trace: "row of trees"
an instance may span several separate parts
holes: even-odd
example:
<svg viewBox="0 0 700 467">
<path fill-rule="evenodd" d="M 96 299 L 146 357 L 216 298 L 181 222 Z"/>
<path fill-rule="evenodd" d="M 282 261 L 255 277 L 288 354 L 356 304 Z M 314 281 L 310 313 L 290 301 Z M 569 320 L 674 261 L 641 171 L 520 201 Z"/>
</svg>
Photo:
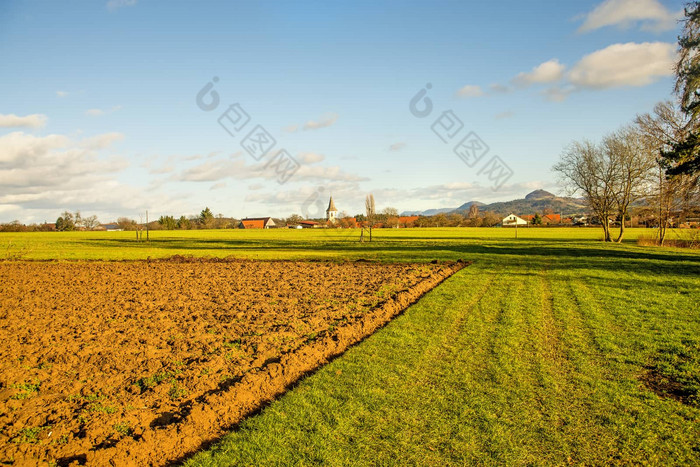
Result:
<svg viewBox="0 0 700 467">
<path fill-rule="evenodd" d="M 209 207 L 204 208 L 199 215 L 187 217 L 183 215 L 177 218 L 171 215 L 163 215 L 156 221 L 148 223 L 149 230 L 174 230 L 178 229 L 182 230 L 201 229 L 218 229 L 233 228 L 237 227 L 239 221 L 231 218 L 225 218 L 222 214 L 214 215 Z M 136 231 L 143 228 L 143 224 L 126 217 L 121 217 L 116 221 L 121 230 Z"/>
<path fill-rule="evenodd" d="M 614 240 L 609 226 L 612 219 L 627 219 L 631 205 L 640 204 L 655 212 L 659 245 L 664 243 L 667 228 L 676 217 L 682 220 L 700 207 L 700 38 L 700 4 L 695 2 L 686 8 L 683 34 L 679 39 L 680 57 L 676 70 L 676 90 L 679 94 L 678 103 L 666 102 L 657 104 L 652 112 L 637 116 L 634 122 L 608 135 L 598 142 L 586 140 L 572 142 L 552 169 L 558 174 L 570 193 L 583 195 L 593 213 L 601 222 L 606 243 Z M 619 222 L 620 229 L 615 240 L 621 242 L 624 236 L 625 222 Z"/>
<path fill-rule="evenodd" d="M 46 223 L 42 224 L 33 223 L 31 224 L 22 224 L 19 220 L 15 220 L 10 222 L 0 224 L 0 232 L 46 232 L 55 230 L 55 225 Z"/>
<path fill-rule="evenodd" d="M 73 213 L 65 210 L 57 219 L 55 223 L 55 229 L 58 231 L 87 230 L 92 230 L 99 226 L 100 223 L 96 215 L 86 217 L 82 217 L 80 211 Z"/>
</svg>

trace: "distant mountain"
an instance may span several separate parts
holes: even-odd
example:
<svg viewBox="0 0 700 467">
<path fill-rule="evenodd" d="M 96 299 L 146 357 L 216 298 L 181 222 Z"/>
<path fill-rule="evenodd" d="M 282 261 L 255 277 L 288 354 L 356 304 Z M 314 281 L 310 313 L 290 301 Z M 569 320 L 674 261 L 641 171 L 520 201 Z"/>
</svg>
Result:
<svg viewBox="0 0 700 467">
<path fill-rule="evenodd" d="M 551 209 L 554 213 L 566 216 L 585 213 L 587 209 L 582 199 L 569 197 L 559 197 L 549 192 L 540 189 L 527 194 L 524 199 L 520 199 L 504 202 L 497 202 L 489 204 L 485 204 L 477 201 L 470 201 L 454 209 L 447 208 L 439 209 L 431 209 L 423 211 L 405 211 L 401 215 L 419 215 L 430 216 L 441 213 L 449 213 L 453 212 L 463 214 L 468 213 L 470 207 L 475 204 L 479 207 L 480 212 L 492 212 L 498 215 L 506 216 L 511 213 L 518 215 L 525 215 L 539 213 L 541 214 L 545 209 Z"/>
<path fill-rule="evenodd" d="M 554 213 L 568 216 L 586 213 L 587 209 L 582 199 L 567 197 L 559 197 L 543 190 L 537 190 L 530 193 L 523 199 L 519 199 L 506 202 L 497 202 L 481 207 L 479 211 L 488 211 L 505 216 L 511 213 L 518 215 L 524 215 L 542 213 L 545 209 L 550 210 Z"/>
<path fill-rule="evenodd" d="M 556 198 L 556 196 L 551 193 L 541 189 L 539 189 L 532 192 L 525 196 L 525 200 L 532 200 L 547 199 Z"/>
<path fill-rule="evenodd" d="M 455 210 L 455 208 L 442 208 L 438 209 L 430 209 L 423 211 L 404 211 L 399 215 L 404 216 L 420 215 L 425 216 L 431 216 L 442 213 L 446 213 L 451 212 Z"/>
<path fill-rule="evenodd" d="M 453 210 L 453 212 L 461 212 L 466 210 L 467 214 L 473 204 L 481 208 L 482 207 L 486 204 L 478 201 L 470 201 L 466 203 L 465 203 L 459 207 Z"/>
</svg>

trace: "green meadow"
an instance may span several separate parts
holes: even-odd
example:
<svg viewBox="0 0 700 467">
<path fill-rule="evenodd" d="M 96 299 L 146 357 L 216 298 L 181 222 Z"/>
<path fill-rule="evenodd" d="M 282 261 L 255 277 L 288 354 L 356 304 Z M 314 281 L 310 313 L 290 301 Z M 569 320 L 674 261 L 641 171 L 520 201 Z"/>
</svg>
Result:
<svg viewBox="0 0 700 467">
<path fill-rule="evenodd" d="M 186 461 L 187 465 L 322 465 L 607 464 L 695 465 L 700 464 L 700 251 L 637 246 L 636 237 L 654 234 L 651 230 L 631 229 L 623 244 L 602 244 L 599 228 L 520 228 L 516 240 L 514 229 L 448 228 L 434 229 L 376 230 L 373 243 L 359 243 L 357 231 L 295 230 L 243 231 L 154 231 L 149 242 L 136 242 L 134 232 L 88 232 L 0 234 L 0 257 L 12 254 L 29 259 L 141 259 L 177 255 L 228 256 L 266 260 L 287 259 L 418 261 L 465 259 L 474 262 L 433 290 L 388 325 L 296 385 L 289 392 L 233 429 L 229 435 Z"/>
<path fill-rule="evenodd" d="M 595 241 L 602 239 L 601 228 L 517 228 L 517 244 L 514 228 L 412 228 L 408 229 L 374 229 L 372 242 L 359 243 L 359 230 L 352 229 L 340 230 L 316 229 L 297 230 L 289 229 L 252 230 L 194 230 L 150 231 L 150 242 L 136 240 L 135 232 L 60 232 L 0 233 L 0 259 L 14 255 L 24 259 L 53 260 L 99 259 L 104 260 L 130 260 L 185 255 L 222 257 L 231 256 L 263 260 L 284 259 L 319 259 L 340 260 L 364 258 L 382 261 L 419 261 L 435 259 L 458 259 L 468 255 L 471 260 L 509 250 L 518 255 L 517 248 L 536 249 L 540 246 L 558 252 L 563 246 L 580 247 L 584 250 L 605 252 L 616 247 L 609 248 Z M 633 243 L 641 236 L 653 236 L 654 231 L 650 229 L 627 229 L 624 248 Z M 685 235 L 683 231 L 672 231 L 668 237 L 673 238 Z M 637 249 L 649 253 L 650 249 Z"/>
</svg>

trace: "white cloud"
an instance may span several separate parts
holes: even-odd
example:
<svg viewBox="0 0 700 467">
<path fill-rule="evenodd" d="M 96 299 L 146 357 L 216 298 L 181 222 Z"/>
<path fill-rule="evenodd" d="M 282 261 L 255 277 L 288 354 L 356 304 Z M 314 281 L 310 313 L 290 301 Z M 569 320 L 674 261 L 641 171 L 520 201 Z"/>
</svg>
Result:
<svg viewBox="0 0 700 467">
<path fill-rule="evenodd" d="M 623 28 L 628 28 L 640 22 L 643 30 L 661 31 L 675 29 L 677 21 L 682 15 L 682 10 L 678 12 L 671 12 L 657 0 L 606 0 L 586 15 L 583 23 L 579 28 L 578 32 L 588 32 L 600 28 L 610 26 L 617 26 Z"/>
<path fill-rule="evenodd" d="M 673 70 L 676 59 L 676 45 L 671 43 L 657 42 L 631 43 L 614 44 L 585 56 L 576 64 L 572 68 L 567 75 L 568 80 L 574 85 L 579 87 L 600 89 L 621 86 L 642 86 L 650 84 L 662 77 L 673 75 Z"/>
<path fill-rule="evenodd" d="M 466 85 L 460 89 L 456 93 L 458 97 L 467 98 L 483 96 L 484 93 L 480 86 L 476 85 Z"/>
<path fill-rule="evenodd" d="M 309 181 L 318 182 L 337 181 L 356 182 L 369 180 L 368 178 L 345 172 L 338 166 L 332 166 L 328 167 L 315 165 L 317 166 L 302 165 L 298 171 L 294 176 L 294 181 Z"/>
<path fill-rule="evenodd" d="M 38 212 L 39 220 L 56 215 L 63 209 L 101 210 L 126 208 L 142 202 L 139 198 L 137 189 L 120 183 L 114 179 L 123 170 L 128 167 L 128 162 L 120 156 L 107 156 L 101 153 L 123 136 L 114 132 L 83 139 L 77 139 L 55 134 L 39 137 L 21 132 L 13 132 L 0 137 L 0 184 L 3 188 L 0 198 L 0 206 L 15 206 L 23 219 L 30 219 Z"/>
<path fill-rule="evenodd" d="M 56 93 L 57 97 L 62 98 L 67 97 L 69 93 L 65 91 L 56 91 Z"/>
<path fill-rule="evenodd" d="M 330 113 L 323 116 L 317 121 L 307 121 L 303 126 L 303 130 L 313 130 L 328 127 L 333 125 L 338 119 L 338 115 L 334 113 Z"/>
<path fill-rule="evenodd" d="M 338 119 L 338 115 L 334 113 L 329 113 L 324 115 L 317 121 L 313 120 L 308 120 L 305 124 L 301 125 L 295 124 L 289 125 L 283 128 L 283 132 L 292 133 L 299 131 L 300 129 L 307 130 L 313 130 L 328 127 L 333 125 Z"/>
<path fill-rule="evenodd" d="M 557 81 L 562 78 L 565 66 L 559 63 L 558 59 L 552 59 L 535 67 L 529 72 L 524 72 L 520 73 L 512 80 L 515 85 L 522 86 L 527 86 L 533 84 L 549 83 Z"/>
<path fill-rule="evenodd" d="M 548 101 L 557 102 L 561 102 L 565 100 L 570 94 L 576 90 L 573 86 L 568 85 L 566 86 L 554 86 L 546 89 L 541 92 L 545 97 Z"/>
<path fill-rule="evenodd" d="M 47 117 L 42 114 L 33 114 L 25 116 L 18 116 L 14 114 L 0 114 L 0 128 L 33 128 L 35 129 L 43 127 L 46 123 Z"/>
<path fill-rule="evenodd" d="M 330 181 L 316 185 L 305 185 L 289 190 L 259 191 L 254 193 L 250 193 L 246 196 L 245 201 L 266 204 L 277 208 L 282 207 L 284 216 L 296 213 L 313 218 L 325 216 L 325 210 L 328 205 L 329 198 L 332 194 L 335 200 L 342 200 L 342 202 L 335 201 L 341 211 L 352 211 L 352 206 L 363 204 L 365 193 L 361 193 L 358 189 L 358 184 L 354 182 Z"/>
<path fill-rule="evenodd" d="M 492 93 L 507 93 L 511 91 L 511 88 L 505 85 L 498 83 L 494 83 L 489 86 L 489 87 Z"/>
<path fill-rule="evenodd" d="M 498 120 L 510 118 L 514 116 L 514 113 L 511 111 L 505 111 L 495 115 L 494 118 Z"/>
<path fill-rule="evenodd" d="M 323 161 L 325 158 L 325 155 L 311 152 L 303 152 L 298 154 L 298 158 L 300 162 L 310 164 Z"/>
<path fill-rule="evenodd" d="M 118 111 L 122 109 L 122 105 L 117 105 L 112 107 L 112 108 L 107 110 L 103 110 L 98 108 L 88 109 L 85 113 L 87 114 L 85 115 L 96 117 L 104 115 L 108 113 L 112 113 Z"/>
<path fill-rule="evenodd" d="M 171 164 L 165 164 L 158 167 L 151 168 L 149 169 L 149 173 L 155 175 L 161 175 L 171 173 L 175 171 L 176 169 L 175 165 Z"/>
<path fill-rule="evenodd" d="M 393 144 L 389 147 L 389 151 L 393 152 L 402 150 L 406 145 L 406 143 L 402 142 L 398 142 Z"/>
<path fill-rule="evenodd" d="M 115 142 L 120 141 L 124 139 L 124 135 L 120 133 L 116 132 L 111 132 L 83 139 L 80 143 L 80 147 L 92 150 L 99 150 L 104 149 L 110 146 Z"/>
<path fill-rule="evenodd" d="M 137 2 L 137 0 L 109 0 L 107 3 L 107 8 L 111 11 L 113 11 L 120 8 L 130 6 L 134 6 Z"/>
<path fill-rule="evenodd" d="M 275 180 L 277 176 L 276 171 L 265 167 L 265 161 L 250 165 L 246 165 L 246 159 L 242 158 L 230 159 L 231 158 L 210 160 L 184 170 L 178 175 L 174 177 L 174 180 L 196 182 L 210 182 L 219 181 L 229 178 L 243 180 L 261 179 L 266 180 Z M 332 181 L 362 181 L 367 179 L 358 175 L 345 172 L 336 166 L 326 166 L 302 164 L 292 177 L 291 181 L 311 181 L 315 182 Z"/>
</svg>

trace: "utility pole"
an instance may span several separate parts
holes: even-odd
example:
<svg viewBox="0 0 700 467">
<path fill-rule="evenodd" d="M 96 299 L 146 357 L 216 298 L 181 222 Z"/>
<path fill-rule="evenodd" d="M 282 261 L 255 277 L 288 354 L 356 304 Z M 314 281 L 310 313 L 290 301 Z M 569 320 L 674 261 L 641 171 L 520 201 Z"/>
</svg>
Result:
<svg viewBox="0 0 700 467">
<path fill-rule="evenodd" d="M 148 212 L 146 209 L 146 226 L 147 242 L 150 242 L 149 235 Z"/>
</svg>

